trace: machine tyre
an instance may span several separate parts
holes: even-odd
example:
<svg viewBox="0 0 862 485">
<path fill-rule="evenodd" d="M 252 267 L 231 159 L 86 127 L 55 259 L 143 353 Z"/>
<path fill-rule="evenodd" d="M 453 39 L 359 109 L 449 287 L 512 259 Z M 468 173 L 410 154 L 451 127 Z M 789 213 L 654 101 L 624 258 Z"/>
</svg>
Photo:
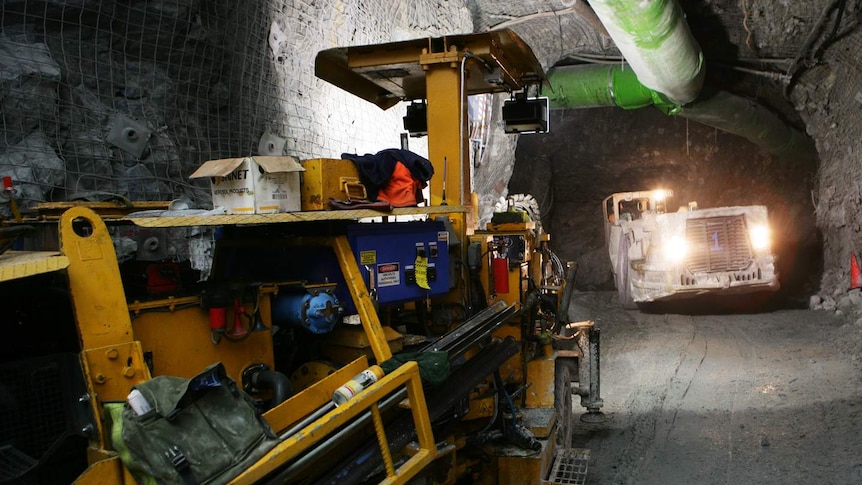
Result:
<svg viewBox="0 0 862 485">
<path fill-rule="evenodd" d="M 577 376 L 577 362 L 570 359 L 556 359 L 555 364 L 554 403 L 558 421 L 556 437 L 558 446 L 567 447 L 571 447 L 573 428 L 575 422 L 574 415 L 571 380 L 573 376 Z"/>
<path fill-rule="evenodd" d="M 623 308 L 627 310 L 634 310 L 638 308 L 631 295 L 631 275 L 630 271 L 629 250 L 630 244 L 628 238 L 622 234 L 619 246 L 618 261 L 619 262 L 616 283 L 620 303 Z"/>
</svg>

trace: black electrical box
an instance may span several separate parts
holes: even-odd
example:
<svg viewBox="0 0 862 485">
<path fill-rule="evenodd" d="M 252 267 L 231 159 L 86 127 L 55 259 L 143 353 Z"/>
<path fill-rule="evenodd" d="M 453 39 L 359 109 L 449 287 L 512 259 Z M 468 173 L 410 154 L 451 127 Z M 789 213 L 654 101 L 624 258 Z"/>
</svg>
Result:
<svg viewBox="0 0 862 485">
<path fill-rule="evenodd" d="M 502 110 L 502 117 L 505 125 L 504 130 L 507 133 L 545 133 L 549 131 L 549 102 L 547 97 L 541 97 L 528 99 L 524 97 L 516 95 L 515 99 L 505 100 Z"/>
<path fill-rule="evenodd" d="M 419 137 L 427 135 L 427 105 L 423 102 L 414 102 L 407 106 L 406 114 L 403 118 L 404 129 L 409 132 L 411 137 Z"/>
</svg>

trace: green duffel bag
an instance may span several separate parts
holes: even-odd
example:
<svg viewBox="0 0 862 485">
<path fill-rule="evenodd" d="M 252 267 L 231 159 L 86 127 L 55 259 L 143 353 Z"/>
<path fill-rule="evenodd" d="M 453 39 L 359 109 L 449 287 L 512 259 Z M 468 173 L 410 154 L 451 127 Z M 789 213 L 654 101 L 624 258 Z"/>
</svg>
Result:
<svg viewBox="0 0 862 485">
<path fill-rule="evenodd" d="M 253 464 L 278 443 L 277 437 L 260 415 L 251 399 L 227 376 L 223 364 L 217 363 L 191 379 L 166 376 L 160 376 L 135 386 L 129 400 L 125 403 L 105 404 L 106 412 L 112 421 L 111 436 L 114 450 L 118 452 L 123 462 L 140 484 L 160 484 L 205 485 L 226 483 Z"/>
</svg>

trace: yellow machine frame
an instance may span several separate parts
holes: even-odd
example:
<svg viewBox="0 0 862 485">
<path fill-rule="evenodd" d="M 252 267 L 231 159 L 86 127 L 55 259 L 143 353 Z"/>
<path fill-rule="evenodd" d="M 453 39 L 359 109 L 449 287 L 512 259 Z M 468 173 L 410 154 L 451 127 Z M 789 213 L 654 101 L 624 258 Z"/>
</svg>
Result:
<svg viewBox="0 0 862 485">
<path fill-rule="evenodd" d="M 59 219 L 60 252 L 34 255 L 19 254 L 11 265 L 0 259 L 0 281 L 51 271 L 66 270 L 81 344 L 81 361 L 88 387 L 92 412 L 98 425 L 89 454 L 90 467 L 77 479 L 76 484 L 135 483 L 112 449 L 104 426 L 103 403 L 124 401 L 131 387 L 152 377 L 145 352 L 158 354 L 152 373 L 190 377 L 215 360 L 222 362 L 231 378 L 239 381 L 245 368 L 260 364 L 273 366 L 269 291 L 260 292 L 260 311 L 266 331 L 252 334 L 245 341 L 219 345 L 210 341 L 210 328 L 198 297 L 170 297 L 144 302 L 128 302 L 110 234 L 101 216 L 86 207 L 72 206 Z M 467 95 L 521 90 L 544 81 L 542 68 L 527 45 L 510 30 L 479 34 L 325 50 L 316 59 L 316 75 L 385 109 L 405 100 L 428 99 L 429 158 L 437 175 L 430 182 L 430 206 L 393 210 L 390 215 L 404 214 L 448 217 L 461 241 L 480 242 L 487 253 L 488 238 L 494 234 L 519 234 L 531 239 L 536 235 L 525 225 L 495 227 L 476 233 L 476 209 L 469 185 L 471 170 L 465 136 Z M 465 462 L 456 456 L 462 445 L 456 436 L 446 437 L 446 446 L 438 451 L 417 364 L 410 361 L 379 380 L 344 405 L 332 409 L 280 442 L 270 453 L 230 482 L 237 484 L 255 483 L 361 414 L 369 411 L 383 458 L 386 477 L 381 483 L 404 484 L 436 459 L 450 459 L 450 473 L 444 483 L 454 483 L 455 475 L 467 472 Z M 346 235 L 319 237 L 311 233 L 302 243 L 326 246 L 334 251 L 376 362 L 387 361 L 393 354 Z M 380 216 L 379 212 L 356 210 L 230 216 L 150 217 L 120 219 L 146 229 L 188 226 L 236 226 L 348 220 Z M 523 343 L 524 350 L 504 366 L 503 373 L 516 382 L 532 382 L 522 399 L 527 408 L 554 409 L 554 363 L 561 355 L 546 341 L 538 345 Z M 265 413 L 264 418 L 278 434 L 290 428 L 330 401 L 333 391 L 370 364 L 366 356 L 361 356 Z M 418 440 L 400 467 L 390 452 L 378 402 L 398 389 L 405 389 Z M 497 483 L 540 483 L 554 452 L 554 440 L 549 438 L 540 453 L 501 454 Z M 524 304 L 524 280 L 540 278 L 542 256 L 531 247 L 528 256 L 537 260 L 509 274 L 510 294 L 494 296 L 514 305 Z M 493 402 L 486 399 L 472 403 L 468 419 L 488 419 Z M 524 339 L 525 321 L 500 327 L 496 337 Z M 555 417 L 546 418 L 532 428 L 537 437 L 553 438 Z M 377 71 L 396 68 L 405 74 L 397 79 L 378 76 Z M 460 258 L 466 261 L 466 244 L 462 244 Z"/>
</svg>

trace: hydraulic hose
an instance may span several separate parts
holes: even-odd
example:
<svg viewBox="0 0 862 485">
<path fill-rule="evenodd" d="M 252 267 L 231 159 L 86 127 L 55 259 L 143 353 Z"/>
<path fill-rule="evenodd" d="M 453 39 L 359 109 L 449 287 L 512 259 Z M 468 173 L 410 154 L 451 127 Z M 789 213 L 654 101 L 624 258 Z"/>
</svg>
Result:
<svg viewBox="0 0 862 485">
<path fill-rule="evenodd" d="M 251 375 L 251 382 L 254 387 L 260 389 L 266 389 L 272 391 L 272 397 L 269 403 L 268 408 L 274 407 L 288 399 L 293 393 L 292 386 L 288 377 L 280 372 L 267 369 L 262 369 Z"/>
<path fill-rule="evenodd" d="M 557 325 L 554 329 L 554 333 L 559 333 L 563 325 L 564 325 L 569 321 L 568 312 L 575 284 L 575 279 L 578 267 L 577 264 L 572 264 L 567 273 L 565 281 L 566 285 L 563 294 L 559 312 L 557 316 Z"/>
</svg>

